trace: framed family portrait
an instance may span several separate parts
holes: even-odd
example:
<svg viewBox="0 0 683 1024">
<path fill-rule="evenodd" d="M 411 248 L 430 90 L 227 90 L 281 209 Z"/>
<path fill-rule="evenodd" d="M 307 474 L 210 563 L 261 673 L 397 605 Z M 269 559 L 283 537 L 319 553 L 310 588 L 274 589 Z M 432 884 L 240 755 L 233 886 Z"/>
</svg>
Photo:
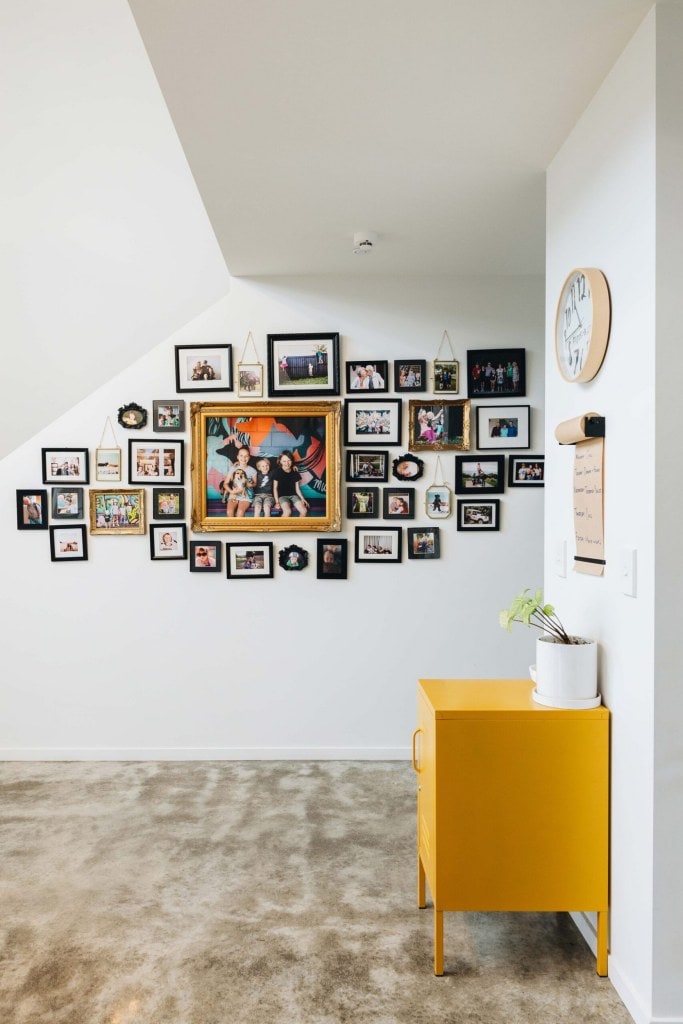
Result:
<svg viewBox="0 0 683 1024">
<path fill-rule="evenodd" d="M 96 481 L 103 482 L 120 482 L 122 474 L 122 450 L 118 447 L 112 448 L 96 448 L 96 462 L 95 475 Z"/>
<path fill-rule="evenodd" d="M 525 358 L 525 349 L 496 348 L 481 350 L 467 350 L 468 397 L 475 398 L 523 397 L 526 393 Z"/>
<path fill-rule="evenodd" d="M 268 393 L 270 397 L 295 397 L 303 400 L 310 396 L 337 396 L 340 392 L 339 333 L 301 333 L 297 334 L 267 334 Z"/>
<path fill-rule="evenodd" d="M 22 530 L 44 530 L 48 528 L 48 503 L 46 490 L 27 489 L 27 490 L 16 490 L 17 529 Z"/>
<path fill-rule="evenodd" d="M 508 455 L 508 486 L 513 487 L 543 487 L 545 482 L 544 469 L 545 457 L 541 455 L 526 455 L 522 456 Z"/>
<path fill-rule="evenodd" d="M 187 537 L 186 526 L 184 523 L 171 525 L 150 525 L 150 555 L 152 560 L 183 560 L 187 558 Z"/>
<path fill-rule="evenodd" d="M 499 519 L 500 499 L 485 500 L 467 499 L 459 499 L 457 503 L 457 530 L 469 531 L 476 530 L 499 530 Z"/>
<path fill-rule="evenodd" d="M 257 544 L 227 543 L 226 548 L 227 552 L 226 567 L 228 578 L 273 578 L 273 542 L 263 542 Z"/>
<path fill-rule="evenodd" d="M 115 490 L 99 490 L 91 489 L 89 493 L 90 507 L 90 534 L 95 535 L 137 535 L 144 534 L 146 529 L 145 512 L 145 493 L 143 489 Z"/>
<path fill-rule="evenodd" d="M 222 544 L 219 542 L 190 541 L 189 566 L 191 572 L 221 572 L 222 568 Z"/>
<path fill-rule="evenodd" d="M 52 508 L 52 518 L 58 520 L 80 519 L 84 517 L 84 489 L 79 487 L 53 487 L 51 492 Z"/>
<path fill-rule="evenodd" d="M 326 539 L 317 539 L 317 559 L 316 566 L 318 579 L 347 579 L 348 550 L 348 542 L 344 539 L 334 541 Z"/>
<path fill-rule="evenodd" d="M 428 450 L 436 451 L 451 450 L 469 451 L 470 443 L 470 403 L 468 399 L 454 400 L 436 400 L 432 402 L 424 402 L 420 400 L 409 400 L 409 447 L 411 451 Z"/>
<path fill-rule="evenodd" d="M 383 445 L 395 446 L 401 444 L 402 412 L 402 400 L 385 398 L 367 399 L 347 398 L 344 403 L 344 444 L 349 445 L 362 445 L 375 446 L 379 443 Z"/>
<path fill-rule="evenodd" d="M 262 363 L 239 363 L 237 376 L 238 384 L 237 391 L 238 397 L 242 397 L 259 398 L 263 396 L 264 382 L 264 368 Z"/>
<path fill-rule="evenodd" d="M 89 483 L 89 450 L 85 448 L 42 448 L 43 484 L 63 482 L 63 478 L 68 478 L 70 483 Z"/>
<path fill-rule="evenodd" d="M 388 453 L 379 451 L 357 451 L 347 450 L 346 455 L 346 481 L 363 481 L 386 482 L 388 478 Z"/>
<path fill-rule="evenodd" d="M 476 410 L 477 420 L 477 448 L 482 449 L 528 449 L 530 445 L 530 406 L 496 405 L 478 406 Z"/>
<path fill-rule="evenodd" d="M 158 439 L 130 439 L 128 452 L 129 464 L 129 484 L 144 483 L 149 484 L 159 482 L 182 484 L 184 475 L 184 440 L 162 441 Z"/>
<path fill-rule="evenodd" d="M 170 432 L 179 432 L 185 430 L 185 401 L 177 398 L 166 400 L 153 400 L 153 411 L 152 430 L 157 433 Z"/>
<path fill-rule="evenodd" d="M 455 456 L 455 492 L 459 494 L 503 493 L 504 489 L 504 455 L 483 457 L 461 456 Z"/>
<path fill-rule="evenodd" d="M 193 403 L 191 407 L 192 441 L 192 528 L 195 532 L 228 531 L 337 531 L 341 524 L 340 488 L 339 403 L 318 401 L 305 403 L 237 403 L 223 404 Z"/>
<path fill-rule="evenodd" d="M 402 549 L 402 527 L 393 527 L 381 525 L 374 525 L 370 527 L 355 527 L 355 551 L 354 558 L 355 562 L 401 562 Z"/>
<path fill-rule="evenodd" d="M 347 518 L 378 518 L 380 514 L 379 510 L 380 500 L 380 489 L 376 487 L 356 486 L 348 486 L 346 492 L 347 499 L 346 508 Z"/>
<path fill-rule="evenodd" d="M 421 392 L 426 390 L 427 385 L 426 360 L 417 359 L 415 360 L 398 360 L 394 362 L 394 390 L 401 392 Z"/>
<path fill-rule="evenodd" d="M 391 487 L 383 489 L 383 519 L 402 519 L 409 520 L 414 518 L 415 514 L 415 493 L 414 488 L 408 487 L 396 488 Z"/>
<path fill-rule="evenodd" d="M 232 344 L 210 344 L 208 345 L 175 345 L 175 359 L 176 391 L 183 392 L 233 391 L 232 372 Z"/>
<path fill-rule="evenodd" d="M 85 525 L 76 525 L 72 526 L 62 525 L 55 525 L 50 527 L 50 544 L 51 558 L 52 562 L 88 560 L 86 530 Z"/>
<path fill-rule="evenodd" d="M 185 495 L 184 488 L 165 488 L 161 487 L 153 489 L 152 519 L 179 520 L 185 517 Z"/>
<path fill-rule="evenodd" d="M 374 392 L 388 392 L 388 362 L 384 360 L 364 360 L 360 361 L 346 362 L 346 391 Z"/>
<path fill-rule="evenodd" d="M 408 528 L 407 533 L 407 550 L 409 559 L 436 559 L 440 557 L 440 527 L 419 528 Z"/>
<path fill-rule="evenodd" d="M 459 370 L 459 364 L 457 360 L 437 360 L 434 361 L 434 391 L 441 393 L 445 392 L 458 394 L 460 389 Z"/>
</svg>

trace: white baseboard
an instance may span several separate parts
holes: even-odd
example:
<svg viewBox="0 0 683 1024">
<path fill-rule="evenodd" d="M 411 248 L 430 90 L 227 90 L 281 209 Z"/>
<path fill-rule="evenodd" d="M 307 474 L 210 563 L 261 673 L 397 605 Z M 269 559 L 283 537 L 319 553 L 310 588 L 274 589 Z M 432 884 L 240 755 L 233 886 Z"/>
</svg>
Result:
<svg viewBox="0 0 683 1024">
<path fill-rule="evenodd" d="M 52 748 L 48 747 L 26 748 L 0 748 L 0 761 L 249 761 L 253 760 L 276 761 L 312 760 L 323 761 L 410 761 L 410 747 L 397 748 L 323 747 L 296 747 L 174 748 L 163 747 L 155 748 Z"/>
</svg>

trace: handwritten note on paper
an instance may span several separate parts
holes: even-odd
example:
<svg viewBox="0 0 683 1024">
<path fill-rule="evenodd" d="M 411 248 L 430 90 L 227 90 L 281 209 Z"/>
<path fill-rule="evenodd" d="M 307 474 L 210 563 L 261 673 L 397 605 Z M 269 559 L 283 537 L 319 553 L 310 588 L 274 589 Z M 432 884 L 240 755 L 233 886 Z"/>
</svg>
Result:
<svg viewBox="0 0 683 1024">
<path fill-rule="evenodd" d="M 603 471 L 604 438 L 590 438 L 575 445 L 574 485 L 574 513 L 576 552 L 574 567 L 577 572 L 593 575 L 602 575 L 604 570 Z"/>
</svg>

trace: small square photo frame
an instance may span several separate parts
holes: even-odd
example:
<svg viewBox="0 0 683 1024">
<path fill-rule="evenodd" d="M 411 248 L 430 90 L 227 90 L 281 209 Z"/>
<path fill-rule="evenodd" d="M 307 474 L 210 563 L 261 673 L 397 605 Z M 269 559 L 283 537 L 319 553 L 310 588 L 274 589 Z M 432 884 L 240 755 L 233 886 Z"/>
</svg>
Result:
<svg viewBox="0 0 683 1024">
<path fill-rule="evenodd" d="M 200 541 L 190 541 L 189 566 L 190 572 L 216 572 L 220 573 L 222 569 L 222 543 L 213 540 L 208 542 Z"/>
<path fill-rule="evenodd" d="M 356 486 L 349 486 L 346 490 L 347 501 L 346 510 L 348 518 L 380 518 L 380 489 L 376 487 Z"/>
<path fill-rule="evenodd" d="M 455 456 L 455 493 L 460 494 L 474 496 L 486 494 L 504 493 L 505 455 L 474 456 Z"/>
<path fill-rule="evenodd" d="M 300 333 L 296 334 L 267 334 L 268 397 L 295 397 L 302 399 L 314 396 L 337 396 L 340 392 L 339 333 Z"/>
<path fill-rule="evenodd" d="M 492 405 L 490 406 L 477 406 L 476 411 L 477 437 L 477 448 L 481 450 L 502 449 L 528 449 L 530 445 L 530 405 Z"/>
<path fill-rule="evenodd" d="M 440 527 L 419 527 L 407 529 L 407 550 L 409 559 L 440 559 Z"/>
<path fill-rule="evenodd" d="M 434 384 L 434 393 L 448 393 L 457 394 L 460 390 L 460 379 L 459 362 L 456 360 L 444 360 L 436 359 L 433 364 Z"/>
<path fill-rule="evenodd" d="M 383 519 L 398 520 L 410 520 L 415 518 L 415 489 L 410 487 L 384 487 L 383 492 Z"/>
<path fill-rule="evenodd" d="M 508 487 L 544 487 L 545 479 L 545 455 L 527 455 L 519 456 L 510 454 L 508 458 Z"/>
<path fill-rule="evenodd" d="M 48 526 L 48 501 L 47 490 L 29 489 L 16 490 L 17 530 L 46 530 Z"/>
<path fill-rule="evenodd" d="M 174 398 L 166 400 L 153 400 L 153 408 L 152 429 L 155 433 L 178 432 L 184 432 L 186 422 L 185 403 L 183 399 Z"/>
<path fill-rule="evenodd" d="M 128 451 L 129 467 L 129 484 L 173 483 L 182 484 L 184 475 L 184 440 L 137 439 L 130 439 Z"/>
<path fill-rule="evenodd" d="M 264 385 L 264 366 L 260 363 L 239 363 L 237 369 L 237 393 L 238 397 L 255 398 L 259 398 L 263 397 Z"/>
<path fill-rule="evenodd" d="M 467 350 L 468 397 L 478 399 L 488 398 L 493 399 L 525 397 L 526 391 L 525 348 L 493 348 L 495 349 Z"/>
<path fill-rule="evenodd" d="M 95 480 L 99 482 L 109 482 L 111 483 L 120 482 L 122 477 L 122 453 L 121 448 L 117 447 L 111 448 L 96 448 Z"/>
<path fill-rule="evenodd" d="M 378 398 L 372 399 L 363 399 L 347 398 L 344 402 L 344 444 L 375 446 L 379 443 L 388 446 L 397 446 L 401 444 L 402 422 L 402 399 Z"/>
<path fill-rule="evenodd" d="M 232 368 L 232 344 L 209 344 L 207 345 L 175 345 L 175 361 L 176 389 L 179 393 L 190 392 L 233 391 Z"/>
<path fill-rule="evenodd" d="M 128 490 L 116 489 L 90 489 L 89 499 L 90 535 L 140 535 L 146 532 L 145 507 L 145 491 L 141 488 Z"/>
<path fill-rule="evenodd" d="M 51 512 L 53 520 L 60 521 L 75 519 L 80 519 L 84 517 L 84 489 L 80 487 L 53 487 L 51 491 Z"/>
<path fill-rule="evenodd" d="M 347 579 L 348 553 L 348 543 L 346 539 L 333 540 L 317 539 L 317 559 L 316 563 L 317 573 L 317 579 Z"/>
<path fill-rule="evenodd" d="M 70 483 L 89 483 L 89 448 L 41 448 L 42 457 L 43 479 L 43 484 L 62 483 L 66 477 Z"/>
<path fill-rule="evenodd" d="M 150 554 L 151 560 L 183 560 L 187 558 L 187 528 L 185 523 L 180 524 L 172 524 L 150 525 Z"/>
<path fill-rule="evenodd" d="M 387 452 L 377 451 L 358 451 L 348 450 L 346 454 L 346 478 L 347 482 L 362 481 L 372 481 L 376 483 L 380 483 L 388 481 L 389 457 Z"/>
<path fill-rule="evenodd" d="M 84 524 L 79 525 L 56 525 L 50 526 L 50 542 L 51 562 L 88 560 L 86 528 Z"/>
<path fill-rule="evenodd" d="M 347 361 L 345 365 L 346 369 L 346 392 L 359 392 L 363 393 L 388 392 L 389 363 L 385 360 L 366 360 Z"/>
<path fill-rule="evenodd" d="M 500 527 L 500 499 L 485 500 L 459 499 L 457 503 L 457 531 L 498 531 Z"/>
<path fill-rule="evenodd" d="M 273 542 L 245 543 L 234 543 L 228 542 L 226 546 L 226 569 L 227 579 L 273 578 Z"/>
<path fill-rule="evenodd" d="M 427 364 L 425 359 L 411 359 L 407 360 L 394 360 L 394 390 L 398 392 L 423 392 L 427 390 Z"/>
<path fill-rule="evenodd" d="M 408 446 L 411 451 L 436 451 L 453 450 L 468 451 L 470 446 L 470 403 L 468 399 L 434 399 L 433 401 L 409 400 L 409 442 Z"/>
<path fill-rule="evenodd" d="M 371 526 L 355 528 L 355 546 L 354 559 L 356 563 L 365 562 L 401 562 L 402 548 L 402 527 L 385 526 L 381 524 Z"/>
<path fill-rule="evenodd" d="M 181 520 L 185 518 L 185 493 L 184 488 L 161 488 L 153 488 L 152 518 L 166 521 Z"/>
</svg>

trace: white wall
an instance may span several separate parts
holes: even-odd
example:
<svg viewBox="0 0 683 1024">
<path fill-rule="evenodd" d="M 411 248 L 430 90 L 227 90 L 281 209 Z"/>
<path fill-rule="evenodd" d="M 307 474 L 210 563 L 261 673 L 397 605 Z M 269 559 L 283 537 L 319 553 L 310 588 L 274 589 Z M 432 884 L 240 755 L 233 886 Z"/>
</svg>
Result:
<svg viewBox="0 0 683 1024">
<path fill-rule="evenodd" d="M 4 455 L 226 293 L 229 283 L 226 269 L 127 3 L 116 0 L 30 0 L 5 0 L 0 6 L 0 63 L 2 67 L 3 101 L 0 107 L 0 190 L 3 206 L 0 258 L 0 349 L 4 371 L 0 379 L 0 455 Z"/>
<path fill-rule="evenodd" d="M 683 942 L 680 929 L 683 912 L 680 872 L 681 825 L 680 640 L 674 640 L 680 603 L 679 529 L 681 489 L 670 469 L 681 459 L 676 426 L 681 365 L 678 323 L 670 314 L 680 291 L 680 86 L 680 24 L 668 55 L 660 49 L 661 33 L 670 38 L 673 5 L 662 4 L 650 13 L 549 168 L 547 200 L 547 300 L 546 437 L 549 485 L 546 489 L 545 587 L 571 630 L 597 638 L 601 645 L 600 674 L 602 694 L 612 713 L 612 784 L 610 977 L 637 1021 L 683 1020 Z M 605 574 L 602 579 L 569 572 L 566 580 L 556 577 L 553 566 L 557 543 L 567 539 L 570 556 L 574 553 L 571 482 L 573 449 L 559 447 L 552 436 L 556 423 L 590 410 L 606 415 L 605 470 Z M 597 266 L 606 274 L 611 289 L 613 314 L 611 339 L 604 367 L 593 382 L 583 385 L 566 384 L 554 365 L 553 343 L 555 308 L 564 276 L 575 266 Z M 675 68 L 675 89 L 667 86 L 669 126 L 677 134 L 667 153 L 661 143 L 662 74 Z M 620 560 L 624 548 L 637 550 L 637 597 L 622 594 Z M 676 176 L 663 208 L 656 196 L 662 173 Z M 666 326 L 662 321 L 662 287 L 670 298 Z M 674 598 L 663 624 L 660 618 L 670 594 Z M 665 224 L 668 228 L 666 244 L 658 236 Z"/>
<path fill-rule="evenodd" d="M 230 341 L 238 360 L 249 329 L 264 356 L 267 331 L 340 330 L 343 358 L 434 357 L 446 327 L 464 364 L 466 348 L 499 345 L 526 348 L 534 451 L 542 451 L 543 285 L 539 279 L 459 280 L 327 279 L 267 282 L 233 281 L 229 296 L 87 399 L 0 463 L 0 508 L 5 534 L 13 533 L 2 570 L 12 587 L 4 587 L 0 611 L 3 705 L 0 727 L 1 756 L 16 758 L 87 757 L 406 757 L 415 718 L 416 679 L 421 676 L 525 676 L 533 653 L 533 637 L 523 628 L 510 637 L 498 627 L 497 612 L 524 586 L 537 586 L 542 574 L 542 491 L 516 489 L 503 495 L 500 533 L 458 533 L 454 517 L 441 522 L 443 557 L 438 561 L 405 561 L 399 565 L 350 564 L 348 581 L 317 581 L 314 567 L 295 574 L 276 569 L 276 579 L 247 582 L 188 572 L 188 562 L 151 562 L 147 537 L 89 537 L 90 559 L 87 563 L 51 564 L 47 535 L 15 530 L 15 489 L 40 485 L 40 447 L 98 445 L 105 418 L 127 399 L 151 409 L 152 399 L 174 395 L 173 343 Z M 277 547 L 296 540 L 314 557 L 316 533 L 270 534 Z M 437 458 L 429 452 L 425 477 L 418 485 L 419 508 Z M 453 484 L 454 454 L 441 456 L 446 477 Z M 345 523 L 343 535 L 352 540 L 354 524 Z M 429 521 L 420 513 L 414 525 Z"/>
</svg>

